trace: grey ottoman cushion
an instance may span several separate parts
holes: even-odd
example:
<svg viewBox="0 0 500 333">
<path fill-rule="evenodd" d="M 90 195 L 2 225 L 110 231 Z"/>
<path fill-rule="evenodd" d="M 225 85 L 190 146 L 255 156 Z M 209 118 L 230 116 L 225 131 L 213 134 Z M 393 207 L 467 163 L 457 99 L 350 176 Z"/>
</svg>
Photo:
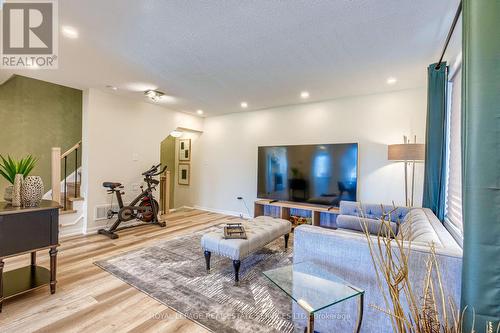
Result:
<svg viewBox="0 0 500 333">
<path fill-rule="evenodd" d="M 203 250 L 219 255 L 227 257 L 233 260 L 239 260 L 245 257 L 249 254 L 261 248 L 267 244 L 280 237 L 291 232 L 291 223 L 286 220 L 274 218 L 266 216 L 260 216 L 249 221 L 242 222 L 247 235 L 247 239 L 224 239 L 222 232 L 211 232 L 202 236 L 201 243 Z"/>
</svg>

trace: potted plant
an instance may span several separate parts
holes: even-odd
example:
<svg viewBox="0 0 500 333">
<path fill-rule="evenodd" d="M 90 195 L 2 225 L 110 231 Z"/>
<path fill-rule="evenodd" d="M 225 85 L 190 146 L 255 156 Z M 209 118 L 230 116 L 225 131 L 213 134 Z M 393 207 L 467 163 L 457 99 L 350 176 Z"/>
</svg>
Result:
<svg viewBox="0 0 500 333">
<path fill-rule="evenodd" d="M 37 159 L 30 155 L 29 155 L 19 160 L 14 160 L 8 155 L 6 159 L 4 156 L 0 155 L 0 175 L 4 177 L 8 182 L 12 184 L 5 189 L 4 198 L 7 202 L 12 202 L 16 175 L 22 175 L 22 177 L 18 177 L 18 180 L 27 177 L 36 165 Z"/>
</svg>

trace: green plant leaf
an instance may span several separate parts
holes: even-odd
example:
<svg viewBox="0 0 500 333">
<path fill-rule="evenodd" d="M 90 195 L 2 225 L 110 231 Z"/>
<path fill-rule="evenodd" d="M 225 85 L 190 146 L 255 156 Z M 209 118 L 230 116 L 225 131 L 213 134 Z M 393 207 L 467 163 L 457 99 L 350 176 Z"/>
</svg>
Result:
<svg viewBox="0 0 500 333">
<path fill-rule="evenodd" d="M 12 184 L 13 184 L 13 180 L 12 182 L 11 179 L 9 175 L 4 172 L 4 171 L 0 169 L 0 175 L 2 176 Z"/>
<path fill-rule="evenodd" d="M 35 166 L 38 160 L 31 155 L 28 155 L 18 161 L 14 160 L 8 154 L 7 159 L 1 155 L 0 156 L 1 161 L 0 166 L 0 175 L 7 179 L 10 183 L 14 184 L 15 174 L 21 174 L 25 177 L 28 176 Z"/>
<path fill-rule="evenodd" d="M 2 159 L 2 163 L 0 166 L 3 170 L 2 176 L 4 176 L 9 182 L 13 184 L 14 182 L 14 178 L 17 170 L 17 166 L 16 165 L 8 155 L 7 159 L 0 155 L 1 159 Z"/>
</svg>

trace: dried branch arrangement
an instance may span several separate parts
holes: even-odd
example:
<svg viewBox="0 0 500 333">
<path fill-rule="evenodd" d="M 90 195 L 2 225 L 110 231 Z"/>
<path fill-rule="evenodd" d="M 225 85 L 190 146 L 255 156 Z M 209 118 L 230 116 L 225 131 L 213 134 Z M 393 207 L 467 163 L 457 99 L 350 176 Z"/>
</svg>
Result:
<svg viewBox="0 0 500 333">
<path fill-rule="evenodd" d="M 396 207 L 393 210 L 383 214 L 377 237 L 370 237 L 364 215 L 361 209 L 362 215 L 361 220 L 365 227 L 365 231 L 373 264 L 376 272 L 377 282 L 384 299 L 384 307 L 377 305 L 370 305 L 390 316 L 394 333 L 463 333 L 462 321 L 465 309 L 461 314 L 451 299 L 448 302 L 443 287 L 443 283 L 434 245 L 431 245 L 429 257 L 426 262 L 426 275 L 423 289 L 420 293 L 413 285 L 409 277 L 409 262 L 412 244 L 409 237 L 402 237 L 394 233 L 390 225 L 392 214 L 396 211 Z M 486 333 L 494 333 L 491 329 L 486 328 Z M 500 329 L 500 323 L 496 331 L 498 333 Z M 408 229 L 411 235 L 411 224 Z M 474 328 L 470 333 L 475 333 Z M 411 223 L 411 219 L 405 222 Z"/>
</svg>

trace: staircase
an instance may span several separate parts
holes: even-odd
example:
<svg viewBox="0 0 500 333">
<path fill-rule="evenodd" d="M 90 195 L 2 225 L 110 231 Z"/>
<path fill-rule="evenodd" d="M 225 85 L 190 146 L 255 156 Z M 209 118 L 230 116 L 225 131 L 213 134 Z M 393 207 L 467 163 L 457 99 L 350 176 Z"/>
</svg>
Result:
<svg viewBox="0 0 500 333">
<path fill-rule="evenodd" d="M 62 208 L 60 210 L 60 215 L 76 213 L 77 211 L 75 206 L 75 202 L 82 201 L 85 199 L 80 196 L 80 182 L 74 183 L 76 182 L 66 182 L 66 190 L 61 193 L 61 204 Z"/>
<path fill-rule="evenodd" d="M 81 154 L 82 144 L 81 141 L 62 154 L 60 147 L 53 147 L 51 157 L 51 170 L 52 179 L 51 183 L 52 191 L 51 196 L 52 200 L 60 203 L 60 233 L 64 235 L 80 234 L 84 227 L 79 225 L 83 223 L 84 198 L 81 195 L 81 191 L 80 187 L 81 181 L 81 174 L 78 168 L 78 159 Z M 72 164 L 70 167 L 70 160 Z"/>
</svg>

